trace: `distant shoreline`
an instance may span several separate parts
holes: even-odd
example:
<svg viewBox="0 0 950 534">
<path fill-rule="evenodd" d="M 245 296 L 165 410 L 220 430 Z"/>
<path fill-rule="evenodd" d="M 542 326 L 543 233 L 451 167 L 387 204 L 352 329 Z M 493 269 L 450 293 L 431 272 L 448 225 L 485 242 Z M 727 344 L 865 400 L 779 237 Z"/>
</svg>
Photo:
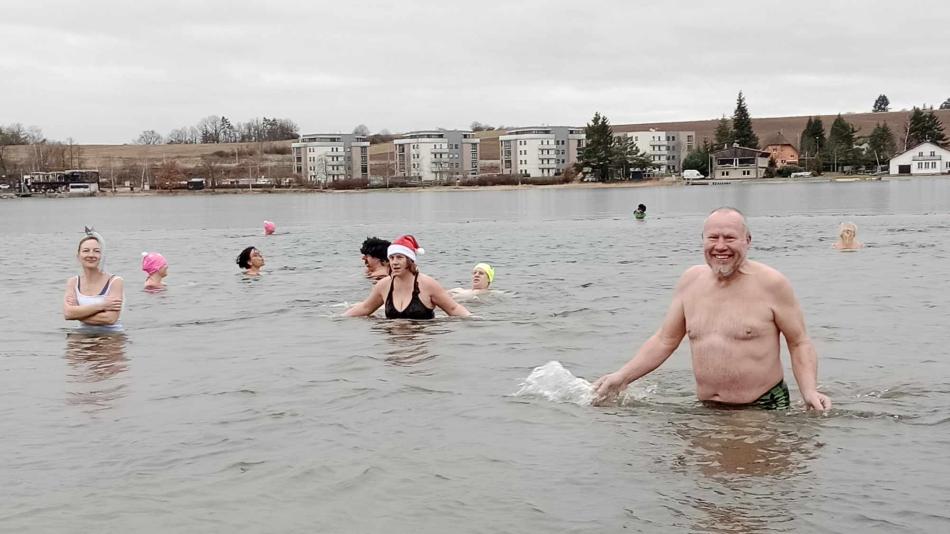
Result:
<svg viewBox="0 0 950 534">
<path fill-rule="evenodd" d="M 186 196 L 219 195 L 304 194 L 357 194 L 379 192 L 396 192 L 400 193 L 431 192 L 501 191 L 510 191 L 540 189 L 588 189 L 662 187 L 681 185 L 682 181 L 664 180 L 644 180 L 631 182 L 609 182 L 605 183 L 593 182 L 541 185 L 526 184 L 518 185 L 474 186 L 453 186 L 449 185 L 408 187 L 375 188 L 342 190 L 303 188 L 244 189 L 240 188 L 211 190 L 207 189 L 198 191 L 190 190 L 155 190 L 130 192 L 126 191 L 100 191 L 96 196 L 108 197 L 147 196 Z"/>
<path fill-rule="evenodd" d="M 770 178 L 721 180 L 717 179 L 694 180 L 691 184 L 681 179 L 666 178 L 654 180 L 605 182 L 579 182 L 563 184 L 532 185 L 457 186 L 445 185 L 433 186 L 377 188 L 341 190 L 305 188 L 292 188 L 248 189 L 240 188 L 192 190 L 163 190 L 133 191 L 124 190 L 114 192 L 107 190 L 88 195 L 71 195 L 60 193 L 50 195 L 34 194 L 34 198 L 116 197 L 165 197 L 215 195 L 320 194 L 361 194 L 377 192 L 409 193 L 428 192 L 518 191 L 537 189 L 613 189 L 694 186 L 720 187 L 729 185 L 795 183 L 863 182 L 870 181 L 907 181 L 915 178 L 950 177 L 946 175 L 884 175 L 880 176 L 829 174 L 816 177 L 800 178 Z M 15 197 L 12 191 L 3 191 L 0 197 L 6 199 Z"/>
</svg>

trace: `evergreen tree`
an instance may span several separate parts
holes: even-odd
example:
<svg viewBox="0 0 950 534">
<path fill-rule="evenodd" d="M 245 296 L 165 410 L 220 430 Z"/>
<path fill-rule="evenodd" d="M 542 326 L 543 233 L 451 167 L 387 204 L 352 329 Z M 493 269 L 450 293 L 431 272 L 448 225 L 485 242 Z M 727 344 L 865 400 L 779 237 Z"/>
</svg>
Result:
<svg viewBox="0 0 950 534">
<path fill-rule="evenodd" d="M 906 148 L 911 148 L 923 142 L 930 142 L 942 146 L 947 146 L 948 141 L 941 122 L 932 109 L 925 112 L 915 106 L 909 120 L 909 124 L 907 129 Z"/>
<path fill-rule="evenodd" d="M 682 170 L 696 170 L 705 176 L 709 176 L 709 163 L 711 147 L 705 139 L 701 146 L 687 154 L 683 161 Z"/>
<path fill-rule="evenodd" d="M 877 124 L 868 138 L 868 157 L 878 166 L 892 158 L 896 153 L 897 146 L 895 138 L 887 123 L 882 124 Z"/>
<path fill-rule="evenodd" d="M 775 160 L 774 156 L 770 156 L 768 162 L 764 175 L 765 178 L 772 178 L 776 176 L 777 168 L 777 164 Z"/>
<path fill-rule="evenodd" d="M 578 165 L 580 170 L 584 168 L 589 168 L 594 176 L 600 181 L 607 181 L 612 161 L 614 139 L 609 121 L 606 117 L 596 112 L 591 122 L 586 125 L 585 132 L 585 145 Z"/>
<path fill-rule="evenodd" d="M 874 103 L 872 110 L 872 112 L 885 112 L 889 111 L 889 100 L 886 95 L 882 94 L 877 97 Z"/>
<path fill-rule="evenodd" d="M 613 138 L 613 143 L 611 149 L 611 167 L 619 178 L 624 179 L 629 177 L 631 169 L 646 170 L 659 166 L 652 161 L 648 155 L 640 151 L 633 138 L 622 135 Z"/>
<path fill-rule="evenodd" d="M 729 119 L 723 116 L 720 120 L 715 131 L 714 146 L 715 150 L 719 150 L 732 145 L 734 138 L 734 134 Z"/>
<path fill-rule="evenodd" d="M 856 129 L 839 114 L 838 114 L 830 129 L 827 144 L 826 152 L 831 158 L 835 166 L 836 171 L 841 165 L 851 165 L 856 163 L 855 138 Z"/>
<path fill-rule="evenodd" d="M 950 146 L 942 124 L 940 120 L 934 112 L 932 108 L 925 114 L 924 129 L 927 134 L 928 141 L 945 148 Z"/>
<path fill-rule="evenodd" d="M 753 129 L 751 120 L 744 97 L 740 90 L 737 99 L 737 104 L 732 119 L 733 137 L 733 141 L 737 143 L 742 147 L 754 148 L 758 148 L 759 141 Z"/>
<path fill-rule="evenodd" d="M 800 137 L 800 151 L 803 157 L 807 157 L 808 169 L 819 174 L 822 170 L 823 160 L 822 156 L 827 144 L 822 121 L 820 117 L 810 117 Z"/>
</svg>

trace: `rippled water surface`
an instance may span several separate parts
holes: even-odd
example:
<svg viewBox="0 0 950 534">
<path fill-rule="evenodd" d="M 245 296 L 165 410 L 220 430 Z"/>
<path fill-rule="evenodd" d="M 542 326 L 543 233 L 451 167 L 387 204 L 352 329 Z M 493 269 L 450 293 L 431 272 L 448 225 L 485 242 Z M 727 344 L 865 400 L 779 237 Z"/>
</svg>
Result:
<svg viewBox="0 0 950 534">
<path fill-rule="evenodd" d="M 15 532 L 911 532 L 950 530 L 950 349 L 950 179 L 920 179 L 912 181 L 659 188 L 71 199 L 0 201 L 2 288 L 0 362 L 0 530 Z M 792 279 L 820 356 L 820 385 L 836 405 L 826 417 L 802 412 L 718 411 L 697 405 L 686 343 L 658 371 L 633 385 L 631 401 L 620 407 L 596 408 L 572 402 L 568 395 L 515 394 L 532 369 L 555 359 L 576 376 L 591 380 L 622 365 L 658 325 L 680 272 L 701 260 L 700 229 L 705 213 L 723 203 L 746 210 L 753 233 L 751 257 L 776 267 Z M 392 236 L 413 232 L 427 250 L 420 266 L 449 288 L 466 284 L 472 264 L 487 260 L 495 266 L 498 293 L 468 304 L 476 319 L 440 319 L 424 324 L 340 318 L 345 305 L 365 298 L 370 286 L 361 276 L 359 244 L 367 235 Z M 83 225 L 94 225 L 106 238 L 107 269 L 126 278 L 125 337 L 91 338 L 74 335 L 60 313 L 66 277 L 78 272 L 74 254 Z M 144 294 L 139 261 L 142 250 L 160 250 L 170 261 L 169 291 Z M 257 245 L 267 258 L 266 275 L 255 281 L 240 277 L 232 259 L 244 246 Z M 831 250 L 839 222 L 855 221 L 866 249 L 848 254 Z M 638 223 L 630 214 L 640 201 L 648 205 L 648 220 Z M 264 218 L 278 222 L 278 235 L 260 236 Z M 789 370 L 794 402 L 801 400 Z"/>
</svg>

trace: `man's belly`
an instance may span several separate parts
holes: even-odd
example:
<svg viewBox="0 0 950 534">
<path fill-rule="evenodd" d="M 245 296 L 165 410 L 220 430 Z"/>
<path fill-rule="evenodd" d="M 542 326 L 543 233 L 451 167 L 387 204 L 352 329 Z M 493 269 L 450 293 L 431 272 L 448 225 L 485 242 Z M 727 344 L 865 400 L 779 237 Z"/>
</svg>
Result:
<svg viewBox="0 0 950 534">
<path fill-rule="evenodd" d="M 733 340 L 729 343 L 695 343 L 691 345 L 693 366 L 697 389 L 698 399 L 734 404 L 741 404 L 753 402 L 783 379 L 783 372 L 777 344 Z"/>
</svg>

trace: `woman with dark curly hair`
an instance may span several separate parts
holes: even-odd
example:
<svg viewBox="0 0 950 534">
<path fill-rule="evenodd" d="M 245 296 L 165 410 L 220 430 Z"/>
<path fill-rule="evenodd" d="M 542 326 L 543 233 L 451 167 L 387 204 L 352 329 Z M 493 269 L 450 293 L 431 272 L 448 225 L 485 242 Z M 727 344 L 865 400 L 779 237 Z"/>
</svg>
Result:
<svg viewBox="0 0 950 534">
<path fill-rule="evenodd" d="M 236 263 L 243 269 L 245 269 L 244 274 L 248 276 L 259 276 L 261 273 L 261 269 L 265 263 L 264 258 L 260 251 L 253 246 L 249 246 L 242 251 L 237 258 Z"/>
<path fill-rule="evenodd" d="M 375 282 L 390 275 L 390 271 L 387 254 L 387 250 L 390 244 L 390 241 L 376 237 L 367 237 L 362 244 L 360 251 L 362 255 L 362 259 L 365 269 L 365 276 L 371 279 Z"/>
</svg>

